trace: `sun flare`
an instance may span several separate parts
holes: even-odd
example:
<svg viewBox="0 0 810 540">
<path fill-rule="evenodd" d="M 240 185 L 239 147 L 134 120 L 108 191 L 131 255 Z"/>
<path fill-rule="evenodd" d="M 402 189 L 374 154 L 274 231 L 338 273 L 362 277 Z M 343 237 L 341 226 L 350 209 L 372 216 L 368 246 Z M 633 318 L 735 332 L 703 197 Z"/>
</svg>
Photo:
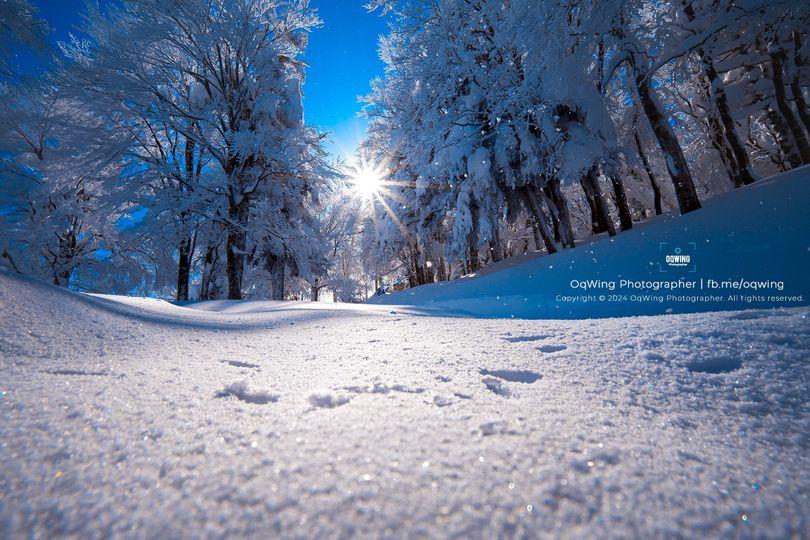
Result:
<svg viewBox="0 0 810 540">
<path fill-rule="evenodd" d="M 364 162 L 360 162 L 359 164 L 349 169 L 349 180 L 353 189 L 360 195 L 366 199 L 379 194 L 383 186 L 383 179 L 384 173 L 381 167 Z"/>
</svg>

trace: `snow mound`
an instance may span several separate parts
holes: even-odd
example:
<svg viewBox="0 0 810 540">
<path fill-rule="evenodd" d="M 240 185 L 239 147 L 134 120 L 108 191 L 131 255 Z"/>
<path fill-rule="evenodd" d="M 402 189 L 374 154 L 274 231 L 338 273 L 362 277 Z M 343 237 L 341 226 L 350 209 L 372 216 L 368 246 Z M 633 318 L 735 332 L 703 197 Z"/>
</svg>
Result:
<svg viewBox="0 0 810 540">
<path fill-rule="evenodd" d="M 707 200 L 702 210 L 683 215 L 665 215 L 641 224 L 613 238 L 601 237 L 550 256 L 539 256 L 527 261 L 525 257 L 504 261 L 482 271 L 477 276 L 445 283 L 436 283 L 369 299 L 372 304 L 402 305 L 477 317 L 556 318 L 586 318 L 702 312 L 805 305 L 810 304 L 810 211 L 810 165 Z M 784 289 L 769 287 L 766 291 L 748 288 L 734 289 L 708 289 L 709 279 L 717 281 L 757 282 L 782 281 Z M 698 281 L 702 278 L 707 287 L 669 292 L 650 286 L 649 282 L 672 281 Z M 684 267 L 669 266 L 665 256 L 681 252 L 690 254 L 690 262 Z M 591 287 L 588 281 L 618 282 L 622 280 L 633 283 L 629 288 L 611 290 L 599 284 Z M 695 296 L 721 297 L 695 300 Z M 574 287 L 572 281 L 586 284 Z"/>
<path fill-rule="evenodd" d="M 228 385 L 222 390 L 217 393 L 216 397 L 222 398 L 233 397 L 245 402 L 255 404 L 266 404 L 278 401 L 279 396 L 265 391 L 250 391 L 247 381 L 240 381 Z"/>
<path fill-rule="evenodd" d="M 323 408 L 334 408 L 348 403 L 352 399 L 348 396 L 343 394 L 337 394 L 323 391 L 321 392 L 314 393 L 309 397 L 309 401 L 314 407 Z"/>
</svg>

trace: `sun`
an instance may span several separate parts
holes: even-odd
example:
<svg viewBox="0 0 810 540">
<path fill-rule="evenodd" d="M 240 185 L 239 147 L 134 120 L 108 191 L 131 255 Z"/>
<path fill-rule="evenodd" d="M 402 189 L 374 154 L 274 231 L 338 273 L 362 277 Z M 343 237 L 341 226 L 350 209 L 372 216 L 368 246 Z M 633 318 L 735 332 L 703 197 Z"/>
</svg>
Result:
<svg viewBox="0 0 810 540">
<path fill-rule="evenodd" d="M 362 160 L 359 164 L 348 168 L 348 178 L 353 189 L 361 196 L 365 198 L 370 198 L 379 194 L 382 189 L 384 172 L 380 166 L 375 166 Z"/>
</svg>

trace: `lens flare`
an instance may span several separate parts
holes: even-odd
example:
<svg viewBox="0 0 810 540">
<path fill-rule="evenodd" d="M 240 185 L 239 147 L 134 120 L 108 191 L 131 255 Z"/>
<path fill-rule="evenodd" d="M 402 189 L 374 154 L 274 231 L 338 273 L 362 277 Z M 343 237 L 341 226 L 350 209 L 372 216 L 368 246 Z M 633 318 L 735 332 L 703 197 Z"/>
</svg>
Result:
<svg viewBox="0 0 810 540">
<path fill-rule="evenodd" d="M 384 173 L 381 167 L 372 165 L 365 162 L 361 162 L 357 165 L 349 168 L 348 173 L 349 180 L 354 190 L 361 196 L 365 198 L 370 198 L 379 194 L 383 187 L 383 181 Z"/>
</svg>

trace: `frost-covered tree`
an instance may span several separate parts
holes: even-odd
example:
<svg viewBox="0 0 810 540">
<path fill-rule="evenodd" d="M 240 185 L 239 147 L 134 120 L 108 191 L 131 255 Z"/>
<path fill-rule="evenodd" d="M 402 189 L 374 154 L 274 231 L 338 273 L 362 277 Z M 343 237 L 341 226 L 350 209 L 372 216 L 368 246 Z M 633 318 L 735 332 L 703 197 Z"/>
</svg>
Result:
<svg viewBox="0 0 810 540">
<path fill-rule="evenodd" d="M 122 168 L 121 157 L 125 148 L 124 141 L 99 118 L 74 101 L 63 97 L 56 90 L 40 87 L 36 92 L 19 89 L 14 99 L 4 99 L 0 129 L 2 141 L 0 171 L 4 211 L 0 220 L 3 263 L 12 270 L 38 276 L 61 286 L 76 285 L 81 271 L 91 280 L 93 271 L 115 254 L 117 240 L 115 200 L 116 183 Z M 92 281 L 82 288 L 93 288 Z"/>
<path fill-rule="evenodd" d="M 768 2 L 752 0 L 738 5 L 728 2 L 725 11 L 741 13 L 723 33 L 723 38 L 716 47 L 720 52 L 715 53 L 717 72 L 724 81 L 734 120 L 738 123 L 752 125 L 755 131 L 765 129 L 786 161 L 793 167 L 808 163 L 810 152 L 808 137 L 810 126 L 808 121 L 807 90 L 810 85 L 810 74 L 807 67 L 805 37 L 810 17 L 810 10 L 803 4 L 786 1 Z"/>
<path fill-rule="evenodd" d="M 307 32 L 320 22 L 304 1 L 254 0 L 191 0 L 184 2 L 165 0 L 144 0 L 123 3 L 89 13 L 84 30 L 89 41 L 74 43 L 69 52 L 78 86 L 89 99 L 109 112 L 117 125 L 132 127 L 141 145 L 137 154 L 151 171 L 145 177 L 151 182 L 169 181 L 176 189 L 172 196 L 193 199 L 180 204 L 174 219 L 179 228 L 176 238 L 180 261 L 191 257 L 190 241 L 197 214 L 225 228 L 224 254 L 229 298 L 239 298 L 253 286 L 243 282 L 247 264 L 284 276 L 284 269 L 307 269 L 312 255 L 301 251 L 301 238 L 309 235 L 310 203 L 316 202 L 317 187 L 328 173 L 319 147 L 321 136 L 304 125 L 301 98 L 303 64 L 299 59 L 307 43 Z M 178 272 L 178 290 L 184 281 L 182 267 Z M 206 246 L 205 257 L 213 254 Z"/>
<path fill-rule="evenodd" d="M 810 163 L 810 72 L 806 34 L 810 9 L 790 0 L 704 0 L 601 2 L 587 0 L 372 0 L 367 7 L 391 16 L 391 28 L 380 49 L 387 68 L 366 100 L 370 127 L 361 151 L 362 160 L 385 172 L 383 187 L 368 201 L 349 200 L 344 188 L 328 189 L 335 174 L 321 146 L 323 135 L 305 124 L 302 101 L 307 35 L 320 22 L 305 0 L 131 0 L 88 6 L 81 36 L 61 46 L 65 61 L 53 62 L 46 29 L 28 0 L 0 1 L 0 99 L 2 103 L 2 264 L 78 288 L 90 283 L 112 290 L 171 294 L 178 298 L 315 297 L 328 288 L 341 300 L 362 298 L 364 285 L 398 275 L 414 286 L 474 273 L 483 266 L 532 250 L 550 253 L 573 247 L 586 236 L 628 230 L 636 220 L 677 208 L 683 213 L 700 208 L 702 198 L 753 182 L 761 175 Z M 48 77 L 26 77 L 18 59 L 42 57 L 27 68 Z"/>
<path fill-rule="evenodd" d="M 319 238 L 325 240 L 325 265 L 320 272 L 313 272 L 306 281 L 309 288 L 309 296 L 311 300 L 318 301 L 322 290 L 331 291 L 335 301 L 353 302 L 363 300 L 367 278 L 364 272 L 365 253 L 362 245 L 367 200 L 356 195 L 349 186 L 342 182 L 323 195 L 318 215 Z"/>
<path fill-rule="evenodd" d="M 506 251 L 502 237 L 519 222 L 531 224 L 537 247 L 551 253 L 563 246 L 574 246 L 575 222 L 587 221 L 593 234 L 631 228 L 635 219 L 663 212 L 671 199 L 683 213 L 701 208 L 698 192 L 709 195 L 727 189 L 724 176 L 736 187 L 758 179 L 756 168 L 784 168 L 805 162 L 807 104 L 807 65 L 803 31 L 807 23 L 807 8 L 790 2 L 683 0 L 675 3 L 530 0 L 377 0 L 368 5 L 393 17 L 392 29 L 380 48 L 388 69 L 367 100 L 371 126 L 365 147 L 390 168 L 390 198 L 378 204 L 377 249 L 408 268 L 424 249 L 435 250 L 473 272 L 481 261 L 498 261 Z"/>
<path fill-rule="evenodd" d="M 573 230 L 561 183 L 582 181 L 589 188 L 589 201 L 596 201 L 607 231 L 614 226 L 597 178 L 598 171 L 607 171 L 615 158 L 615 133 L 590 73 L 581 66 L 582 58 L 572 55 L 564 34 L 537 35 L 536 27 L 567 25 L 564 12 L 547 14 L 529 2 L 469 2 L 450 0 L 435 5 L 410 3 L 385 5 L 399 14 L 399 23 L 383 43 L 384 58 L 389 66 L 386 78 L 376 83 L 368 111 L 372 118 L 369 147 L 377 150 L 379 160 L 395 162 L 393 182 L 397 199 L 409 200 L 411 204 L 397 203 L 392 221 L 408 230 L 414 223 L 414 235 L 424 246 L 440 239 L 450 259 L 463 259 L 469 271 L 477 270 L 479 250 L 486 245 L 493 261 L 502 257 L 501 231 L 521 213 L 528 215 L 538 236 L 538 247 L 553 253 L 561 246 L 574 246 Z M 402 227 L 389 228 L 395 235 Z M 560 59 L 567 63 L 560 69 Z"/>
<path fill-rule="evenodd" d="M 31 71 L 20 65 L 20 57 L 27 54 L 32 58 L 47 59 L 52 51 L 48 40 L 50 29 L 46 22 L 40 17 L 37 8 L 28 0 L 3 0 L 0 4 L 0 84 L 8 85 L 18 83 Z"/>
</svg>

